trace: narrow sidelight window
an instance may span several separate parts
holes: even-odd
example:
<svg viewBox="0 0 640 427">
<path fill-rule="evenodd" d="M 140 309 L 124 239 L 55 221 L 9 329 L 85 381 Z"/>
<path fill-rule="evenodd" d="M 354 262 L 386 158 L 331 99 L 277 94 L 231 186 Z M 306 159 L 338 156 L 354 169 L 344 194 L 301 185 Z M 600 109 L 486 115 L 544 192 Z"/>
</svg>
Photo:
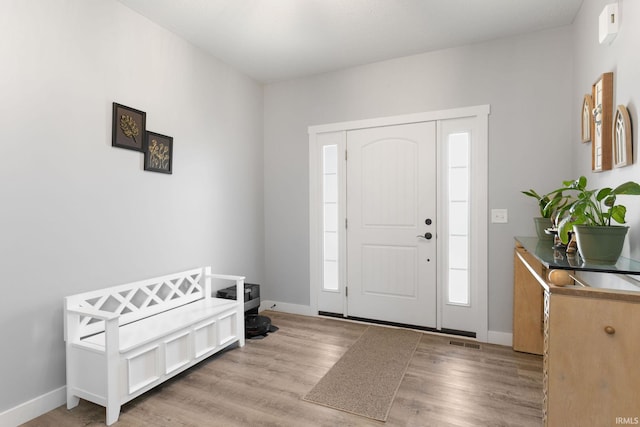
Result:
<svg viewBox="0 0 640 427">
<path fill-rule="evenodd" d="M 448 233 L 448 266 L 446 274 L 447 302 L 450 304 L 469 305 L 469 219 L 469 146 L 470 136 L 469 132 L 449 134 L 447 140 L 447 171 L 448 191 L 446 196 Z"/>
<path fill-rule="evenodd" d="M 328 290 L 337 291 L 339 274 L 338 263 L 338 153 L 338 149 L 337 145 L 327 145 L 323 147 L 322 162 L 323 186 L 323 289 Z"/>
</svg>

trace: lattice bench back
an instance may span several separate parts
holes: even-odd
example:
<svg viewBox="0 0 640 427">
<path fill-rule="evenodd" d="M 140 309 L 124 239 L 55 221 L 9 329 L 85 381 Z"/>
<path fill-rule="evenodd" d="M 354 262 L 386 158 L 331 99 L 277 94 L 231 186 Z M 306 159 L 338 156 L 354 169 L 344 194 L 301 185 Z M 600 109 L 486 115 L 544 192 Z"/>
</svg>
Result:
<svg viewBox="0 0 640 427">
<path fill-rule="evenodd" d="M 118 314 L 120 326 L 203 298 L 210 290 L 207 274 L 210 274 L 210 268 L 206 267 L 169 275 L 89 292 L 66 297 L 68 308 L 78 307 L 91 308 L 101 311 Z M 81 316 L 79 326 L 80 337 L 84 337 L 105 331 L 104 322 L 87 316 Z"/>
</svg>

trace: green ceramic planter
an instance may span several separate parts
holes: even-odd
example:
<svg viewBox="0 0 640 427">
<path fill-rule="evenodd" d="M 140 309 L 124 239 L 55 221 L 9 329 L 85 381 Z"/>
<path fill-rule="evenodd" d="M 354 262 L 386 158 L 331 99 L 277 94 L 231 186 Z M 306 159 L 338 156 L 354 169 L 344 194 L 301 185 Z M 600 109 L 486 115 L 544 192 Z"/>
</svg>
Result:
<svg viewBox="0 0 640 427">
<path fill-rule="evenodd" d="M 602 264 L 615 264 L 620 256 L 629 227 L 627 226 L 596 226 L 574 225 L 573 228 L 576 235 L 576 239 L 579 252 L 584 260 L 589 263 Z"/>
<path fill-rule="evenodd" d="M 545 233 L 545 229 L 550 228 L 553 226 L 550 218 L 537 217 L 533 218 L 537 235 L 539 240 L 553 240 L 553 235 Z"/>
</svg>

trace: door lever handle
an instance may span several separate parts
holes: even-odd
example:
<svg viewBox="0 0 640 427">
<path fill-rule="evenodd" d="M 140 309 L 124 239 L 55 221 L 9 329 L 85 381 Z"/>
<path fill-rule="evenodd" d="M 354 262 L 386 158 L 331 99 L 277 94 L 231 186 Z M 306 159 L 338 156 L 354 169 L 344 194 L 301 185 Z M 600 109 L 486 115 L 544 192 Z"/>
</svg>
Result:
<svg viewBox="0 0 640 427">
<path fill-rule="evenodd" d="M 418 235 L 415 237 L 422 238 L 428 240 L 429 240 L 433 237 L 432 233 L 428 232 L 427 232 L 423 235 Z"/>
</svg>

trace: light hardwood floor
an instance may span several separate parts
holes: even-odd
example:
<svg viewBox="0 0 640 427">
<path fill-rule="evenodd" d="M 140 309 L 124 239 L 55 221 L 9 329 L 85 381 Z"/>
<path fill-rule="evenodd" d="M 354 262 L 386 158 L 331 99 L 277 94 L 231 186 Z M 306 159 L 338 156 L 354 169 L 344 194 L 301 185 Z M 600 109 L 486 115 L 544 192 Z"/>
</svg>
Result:
<svg viewBox="0 0 640 427">
<path fill-rule="evenodd" d="M 423 335 L 398 391 L 386 424 L 303 401 L 302 397 L 315 385 L 365 329 L 367 325 L 333 319 L 300 316 L 275 312 L 264 312 L 280 330 L 263 339 L 248 339 L 245 347 L 232 349 L 215 356 L 123 406 L 117 427 L 199 426 L 381 426 L 541 426 L 542 374 L 542 357 L 514 352 L 511 348 L 484 344 L 479 349 L 449 344 L 465 340 L 430 334 Z M 64 405 L 29 422 L 25 426 L 59 427 L 94 426 L 104 425 L 105 409 L 82 400 L 80 405 L 69 412 Z"/>
</svg>

